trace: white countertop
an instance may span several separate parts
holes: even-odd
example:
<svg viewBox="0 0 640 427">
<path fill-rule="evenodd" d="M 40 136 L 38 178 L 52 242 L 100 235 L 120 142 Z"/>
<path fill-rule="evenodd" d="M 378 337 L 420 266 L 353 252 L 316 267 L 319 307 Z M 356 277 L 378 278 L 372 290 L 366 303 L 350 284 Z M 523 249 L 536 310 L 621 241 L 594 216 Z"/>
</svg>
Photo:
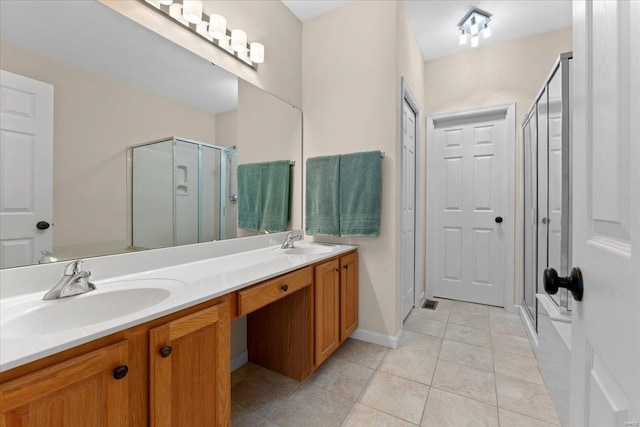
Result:
<svg viewBox="0 0 640 427">
<path fill-rule="evenodd" d="M 72 329 L 53 333 L 13 337 L 11 331 L 0 325 L 0 373 L 36 360 L 172 313 L 300 268 L 354 250 L 357 246 L 345 245 L 332 245 L 335 249 L 329 253 L 300 255 L 287 255 L 277 246 L 258 249 L 117 277 L 111 277 L 106 280 L 92 280 L 98 289 L 123 281 L 146 279 L 174 279 L 184 283 L 184 287 L 173 293 L 166 299 L 157 304 L 128 315 L 85 326 L 80 324 Z M 25 311 L 15 309 L 33 301 L 41 301 L 44 292 L 35 292 L 2 299 L 0 303 L 3 324 Z M 59 303 L 63 300 L 50 300 L 47 304 Z"/>
</svg>

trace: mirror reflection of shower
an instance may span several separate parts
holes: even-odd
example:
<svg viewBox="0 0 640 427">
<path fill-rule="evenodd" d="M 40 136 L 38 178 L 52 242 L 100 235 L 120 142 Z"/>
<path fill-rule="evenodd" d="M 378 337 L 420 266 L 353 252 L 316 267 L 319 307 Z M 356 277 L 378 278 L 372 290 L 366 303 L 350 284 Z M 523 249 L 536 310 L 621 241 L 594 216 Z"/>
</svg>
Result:
<svg viewBox="0 0 640 427">
<path fill-rule="evenodd" d="M 238 153 L 234 150 L 176 137 L 172 137 L 132 147 L 132 186 L 131 190 L 132 212 L 131 240 L 133 249 L 149 249 L 226 239 L 237 236 L 237 205 L 231 201 L 237 191 L 236 174 Z"/>
</svg>

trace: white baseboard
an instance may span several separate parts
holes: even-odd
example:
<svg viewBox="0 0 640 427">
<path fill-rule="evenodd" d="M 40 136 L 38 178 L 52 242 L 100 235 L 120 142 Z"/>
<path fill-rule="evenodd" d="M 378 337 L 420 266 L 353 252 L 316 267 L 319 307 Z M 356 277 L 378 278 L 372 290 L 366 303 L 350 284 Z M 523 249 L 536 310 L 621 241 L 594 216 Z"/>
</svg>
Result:
<svg viewBox="0 0 640 427">
<path fill-rule="evenodd" d="M 395 336 L 390 336 L 384 335 L 374 332 L 359 328 L 354 331 L 350 337 L 356 339 L 396 349 L 397 348 L 400 332 Z"/>
<path fill-rule="evenodd" d="M 248 351 L 245 351 L 236 356 L 231 359 L 231 372 L 232 372 L 239 368 L 248 362 Z"/>
</svg>

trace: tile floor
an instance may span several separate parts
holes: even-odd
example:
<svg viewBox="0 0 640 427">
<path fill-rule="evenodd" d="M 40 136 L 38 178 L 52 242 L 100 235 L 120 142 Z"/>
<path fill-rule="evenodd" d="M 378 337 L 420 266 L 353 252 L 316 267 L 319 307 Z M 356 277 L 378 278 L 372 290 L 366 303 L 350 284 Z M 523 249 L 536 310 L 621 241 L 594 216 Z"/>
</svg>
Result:
<svg viewBox="0 0 640 427">
<path fill-rule="evenodd" d="M 414 309 L 405 323 L 405 330 L 396 350 L 349 338 L 311 377 L 302 383 L 249 363 L 232 373 L 232 426 L 323 426 L 489 426 L 516 427 L 560 425 L 559 420 L 518 316 L 500 308 L 440 299 L 437 310 Z"/>
</svg>

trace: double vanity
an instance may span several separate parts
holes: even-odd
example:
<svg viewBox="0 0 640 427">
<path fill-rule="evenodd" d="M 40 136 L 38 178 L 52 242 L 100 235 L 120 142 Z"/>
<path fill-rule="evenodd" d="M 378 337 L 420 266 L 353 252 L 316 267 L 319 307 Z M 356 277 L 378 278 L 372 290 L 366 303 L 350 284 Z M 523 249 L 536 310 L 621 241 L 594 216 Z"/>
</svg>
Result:
<svg viewBox="0 0 640 427">
<path fill-rule="evenodd" d="M 261 247 L 170 266 L 135 272 L 95 282 L 96 290 L 66 298 L 43 300 L 44 292 L 4 292 L 1 302 L 0 347 L 0 405 L 2 409 L 2 425 L 131 425 L 230 425 L 230 341 L 231 321 L 247 315 L 247 348 L 250 361 L 300 381 L 308 377 L 358 326 L 358 260 L 355 246 L 299 242 L 284 250 L 272 240 Z M 266 236 L 241 240 L 266 242 Z"/>
</svg>

